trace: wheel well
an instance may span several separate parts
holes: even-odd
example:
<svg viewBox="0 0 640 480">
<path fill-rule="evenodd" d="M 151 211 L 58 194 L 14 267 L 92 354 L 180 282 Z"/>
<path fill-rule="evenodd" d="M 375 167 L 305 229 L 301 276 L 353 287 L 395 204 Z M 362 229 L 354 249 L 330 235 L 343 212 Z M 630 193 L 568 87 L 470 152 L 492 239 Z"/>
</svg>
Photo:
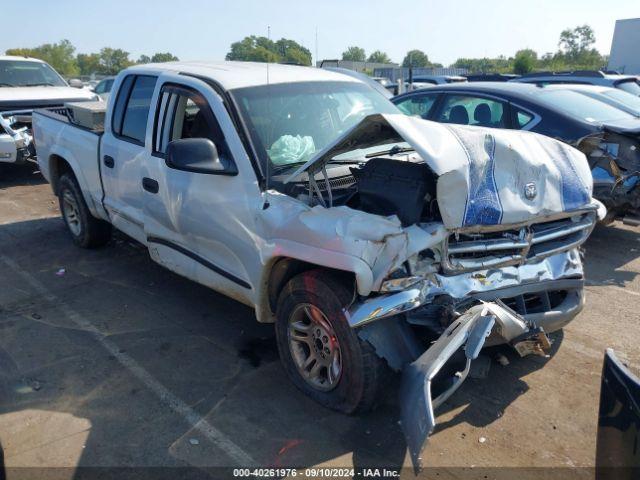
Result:
<svg viewBox="0 0 640 480">
<path fill-rule="evenodd" d="M 58 192 L 58 185 L 60 177 L 65 174 L 69 173 L 75 177 L 73 170 L 67 160 L 60 156 L 55 154 L 50 156 L 49 165 L 50 176 L 52 188 L 56 196 Z"/>
<path fill-rule="evenodd" d="M 289 280 L 297 275 L 306 271 L 321 269 L 335 274 L 337 278 L 341 279 L 354 293 L 355 291 L 355 274 L 352 272 L 335 269 L 292 258 L 280 258 L 272 264 L 267 282 L 267 287 L 269 306 L 272 312 L 275 312 L 279 294 Z"/>
</svg>

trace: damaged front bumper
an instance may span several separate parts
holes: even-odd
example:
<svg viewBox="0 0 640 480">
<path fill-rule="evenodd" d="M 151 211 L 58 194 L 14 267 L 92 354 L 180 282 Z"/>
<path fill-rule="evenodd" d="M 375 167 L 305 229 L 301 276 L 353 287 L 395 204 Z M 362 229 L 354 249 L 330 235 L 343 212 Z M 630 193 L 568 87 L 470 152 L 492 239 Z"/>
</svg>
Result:
<svg viewBox="0 0 640 480">
<path fill-rule="evenodd" d="M 566 290 L 568 294 L 565 300 L 545 314 L 534 313 L 538 325 L 550 332 L 560 328 L 574 317 L 582 308 L 584 301 L 582 293 L 583 269 L 579 251 L 575 249 L 546 258 L 537 263 L 503 267 L 448 276 L 437 274 L 430 274 L 406 289 L 398 292 L 374 297 L 352 305 L 346 313 L 350 326 L 354 328 L 389 317 L 414 311 L 420 307 L 432 303 L 437 297 L 444 296 L 457 300 L 472 298 L 480 300 L 490 300 L 512 298 L 521 295 L 550 290 Z"/>
<path fill-rule="evenodd" d="M 425 441 L 435 426 L 434 410 L 451 396 L 466 378 L 471 364 L 484 346 L 508 343 L 522 356 L 530 354 L 544 354 L 551 347 L 546 334 L 563 327 L 580 312 L 584 304 L 582 263 L 578 249 L 573 249 L 550 256 L 536 263 L 529 263 L 451 275 L 429 274 L 404 290 L 374 297 L 353 305 L 346 313 L 351 326 L 358 329 L 358 335 L 372 345 L 380 357 L 384 358 L 392 369 L 403 372 L 400 396 L 402 426 L 414 466 L 418 470 L 421 465 L 420 457 Z M 419 318 L 424 309 L 428 311 L 441 303 L 442 297 L 452 301 L 449 322 L 440 327 L 440 337 L 425 351 L 411 330 L 410 324 L 428 326 Z M 452 371 L 452 365 L 458 365 L 452 359 L 462 349 L 466 360 L 464 367 Z M 533 299 L 538 295 L 547 300 L 534 308 Z M 465 304 L 468 309 L 461 315 L 453 312 Z M 402 313 L 404 321 L 393 317 Z"/>
<path fill-rule="evenodd" d="M 506 341 L 511 343 L 522 356 L 531 353 L 543 354 L 549 347 L 549 341 L 541 329 L 534 328 L 518 315 L 506 308 L 494 303 L 484 303 L 470 308 L 467 312 L 455 320 L 435 342 L 416 360 L 404 367 L 400 392 L 401 414 L 401 425 L 406 438 L 409 452 L 416 472 L 422 467 L 421 454 L 427 438 L 432 432 L 436 424 L 434 410 L 449 398 L 459 387 L 468 375 L 472 361 L 477 358 L 486 340 L 492 333 L 500 335 Z M 464 368 L 443 379 L 439 379 L 437 383 L 445 385 L 434 398 L 434 380 L 459 349 L 463 349 L 466 362 Z"/>
</svg>

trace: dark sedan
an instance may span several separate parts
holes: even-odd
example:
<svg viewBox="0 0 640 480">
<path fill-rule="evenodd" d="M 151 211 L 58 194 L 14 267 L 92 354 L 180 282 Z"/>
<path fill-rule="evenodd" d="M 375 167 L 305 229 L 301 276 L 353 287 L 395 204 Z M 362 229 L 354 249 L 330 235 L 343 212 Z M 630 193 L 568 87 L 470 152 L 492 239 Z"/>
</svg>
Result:
<svg viewBox="0 0 640 480">
<path fill-rule="evenodd" d="M 640 118 L 595 99 L 573 91 L 511 82 L 486 82 L 443 85 L 423 89 L 398 96 L 392 100 L 404 113 L 443 123 L 453 123 L 498 128 L 528 130 L 559 139 L 578 148 L 587 155 L 594 179 L 594 196 L 604 203 L 609 211 L 607 220 L 622 219 L 628 223 L 640 226 Z"/>
</svg>

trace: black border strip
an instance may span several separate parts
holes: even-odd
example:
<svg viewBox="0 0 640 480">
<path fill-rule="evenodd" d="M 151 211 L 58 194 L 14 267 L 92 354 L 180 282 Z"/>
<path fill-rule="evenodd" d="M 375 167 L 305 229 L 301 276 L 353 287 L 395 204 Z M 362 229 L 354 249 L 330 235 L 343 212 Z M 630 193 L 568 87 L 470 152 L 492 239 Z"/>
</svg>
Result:
<svg viewBox="0 0 640 480">
<path fill-rule="evenodd" d="M 250 289 L 252 288 L 250 284 L 243 280 L 217 266 L 196 254 L 168 240 L 157 237 L 147 237 L 147 242 L 159 244 L 172 249 L 194 260 L 218 274 L 245 288 Z"/>
</svg>

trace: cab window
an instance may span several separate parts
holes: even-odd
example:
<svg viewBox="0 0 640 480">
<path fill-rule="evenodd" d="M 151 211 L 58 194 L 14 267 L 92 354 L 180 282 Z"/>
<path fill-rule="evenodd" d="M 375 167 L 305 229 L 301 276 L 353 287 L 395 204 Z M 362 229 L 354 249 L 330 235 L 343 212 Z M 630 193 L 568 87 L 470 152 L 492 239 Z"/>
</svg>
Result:
<svg viewBox="0 0 640 480">
<path fill-rule="evenodd" d="M 178 86 L 169 85 L 163 88 L 160 95 L 156 133 L 155 137 L 154 152 L 161 154 L 165 154 L 169 143 L 175 140 L 189 138 L 205 138 L 211 140 L 216 147 L 221 158 L 230 158 L 229 151 L 222 131 L 214 115 L 205 98 L 198 92 Z"/>
<path fill-rule="evenodd" d="M 427 119 L 429 114 L 430 113 L 437 98 L 438 94 L 432 93 L 433 94 L 414 95 L 404 99 L 403 99 L 395 105 L 404 113 L 411 116 L 418 116 L 424 119 Z"/>
<path fill-rule="evenodd" d="M 506 108 L 503 102 L 487 98 L 468 95 L 446 95 L 443 105 L 437 120 L 439 122 L 488 127 L 499 128 L 506 128 L 506 123 L 505 114 Z"/>
<path fill-rule="evenodd" d="M 115 135 L 127 141 L 138 144 L 144 145 L 146 133 L 147 121 L 149 113 L 151 100 L 155 88 L 157 77 L 153 76 L 139 75 L 131 75 L 124 79 L 119 90 L 117 100 L 114 109 L 112 128 Z"/>
</svg>

